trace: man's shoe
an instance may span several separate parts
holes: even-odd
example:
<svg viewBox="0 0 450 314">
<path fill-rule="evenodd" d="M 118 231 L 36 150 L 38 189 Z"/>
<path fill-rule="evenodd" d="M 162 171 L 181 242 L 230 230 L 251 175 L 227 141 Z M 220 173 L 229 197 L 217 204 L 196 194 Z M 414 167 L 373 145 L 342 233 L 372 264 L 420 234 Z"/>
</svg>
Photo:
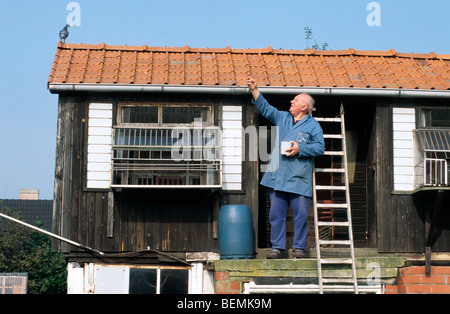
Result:
<svg viewBox="0 0 450 314">
<path fill-rule="evenodd" d="M 281 252 L 275 251 L 271 251 L 267 256 L 266 258 L 269 259 L 280 259 L 281 257 Z"/>
<path fill-rule="evenodd" d="M 294 259 L 298 259 L 305 258 L 305 254 L 303 250 L 297 249 L 295 250 L 293 255 Z"/>
</svg>

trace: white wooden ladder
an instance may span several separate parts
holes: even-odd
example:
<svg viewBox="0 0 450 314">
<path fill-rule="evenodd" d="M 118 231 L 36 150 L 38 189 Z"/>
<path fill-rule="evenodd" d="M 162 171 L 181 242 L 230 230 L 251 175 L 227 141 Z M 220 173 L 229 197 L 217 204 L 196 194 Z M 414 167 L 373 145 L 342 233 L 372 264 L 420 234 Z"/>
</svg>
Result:
<svg viewBox="0 0 450 314">
<path fill-rule="evenodd" d="M 331 292 L 340 293 L 347 292 L 358 293 L 358 287 L 355 263 L 351 211 L 348 175 L 345 129 L 344 114 L 343 106 L 341 105 L 339 116 L 333 118 L 315 117 L 318 122 L 321 123 L 324 129 L 324 138 L 326 142 L 326 150 L 323 157 L 318 158 L 329 158 L 331 166 L 320 168 L 314 167 L 313 176 L 313 192 L 314 222 L 319 288 L 319 293 Z M 333 247 L 345 247 L 345 256 L 326 258 L 323 249 L 330 246 Z M 339 228 L 339 230 L 347 230 L 348 238 L 341 240 L 334 240 L 332 231 L 328 233 L 328 238 L 323 236 L 323 230 L 334 230 L 334 228 Z M 348 268 L 344 274 L 337 275 L 335 270 L 326 269 L 338 265 L 344 265 Z M 319 216 L 320 212 L 327 209 L 333 212 L 333 216 L 325 221 L 321 220 Z M 340 126 L 340 132 L 326 133 L 327 128 L 325 124 L 333 124 L 336 129 Z M 331 179 L 324 185 L 323 178 L 318 179 L 319 174 L 327 176 Z M 330 148 L 327 142 L 339 143 L 336 149 Z M 337 202 L 332 195 L 335 193 L 339 193 L 341 199 Z M 334 213 L 339 213 L 339 219 L 334 219 Z M 335 176 L 341 180 L 335 180 Z M 329 196 L 328 200 L 325 199 Z"/>
</svg>

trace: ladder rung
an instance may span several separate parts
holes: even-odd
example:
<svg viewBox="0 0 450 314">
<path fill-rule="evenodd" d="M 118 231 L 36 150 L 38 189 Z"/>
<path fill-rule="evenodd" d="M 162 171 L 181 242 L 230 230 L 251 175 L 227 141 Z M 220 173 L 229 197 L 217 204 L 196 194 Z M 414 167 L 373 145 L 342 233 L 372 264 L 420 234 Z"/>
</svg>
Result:
<svg viewBox="0 0 450 314">
<path fill-rule="evenodd" d="M 321 203 L 317 203 L 316 206 L 318 208 L 347 208 L 348 206 L 348 204 L 347 203 L 337 204 L 331 204 Z"/>
<path fill-rule="evenodd" d="M 343 135 L 341 134 L 323 134 L 324 138 L 333 139 L 343 139 Z"/>
<path fill-rule="evenodd" d="M 314 170 L 317 174 L 317 172 L 321 172 L 338 173 L 344 173 L 345 171 L 345 169 L 343 168 L 316 168 Z"/>
<path fill-rule="evenodd" d="M 317 222 L 318 226 L 337 226 L 346 227 L 350 226 L 350 224 L 347 220 L 347 222 L 324 222 L 321 221 Z"/>
<path fill-rule="evenodd" d="M 316 190 L 341 190 L 345 191 L 346 189 L 346 187 L 344 186 L 316 186 Z"/>
<path fill-rule="evenodd" d="M 344 156 L 344 152 L 342 151 L 326 151 L 325 150 L 324 155 L 337 156 Z"/>
<path fill-rule="evenodd" d="M 319 261 L 323 264 L 353 264 L 353 262 L 351 258 L 324 258 Z"/>
<path fill-rule="evenodd" d="M 351 241 L 349 240 L 319 240 L 319 244 L 324 245 L 351 245 Z"/>
<path fill-rule="evenodd" d="M 333 292 L 341 291 L 342 292 L 351 292 L 355 291 L 355 289 L 354 285 L 350 285 L 343 283 L 342 284 L 330 285 L 324 285 L 323 288 L 324 291 Z"/>
<path fill-rule="evenodd" d="M 324 283 L 349 283 L 354 284 L 354 279 L 352 278 L 323 278 L 322 281 Z"/>
<path fill-rule="evenodd" d="M 324 283 L 349 283 L 354 284 L 354 279 L 350 278 L 323 278 L 322 281 Z"/>
<path fill-rule="evenodd" d="M 340 118 L 334 118 L 318 117 L 314 117 L 316 121 L 321 122 L 340 122 L 343 120 Z"/>
<path fill-rule="evenodd" d="M 335 292 L 346 292 L 355 293 L 356 289 L 352 286 L 325 286 L 324 288 L 323 286 L 323 291 L 326 292 L 334 293 Z"/>
</svg>

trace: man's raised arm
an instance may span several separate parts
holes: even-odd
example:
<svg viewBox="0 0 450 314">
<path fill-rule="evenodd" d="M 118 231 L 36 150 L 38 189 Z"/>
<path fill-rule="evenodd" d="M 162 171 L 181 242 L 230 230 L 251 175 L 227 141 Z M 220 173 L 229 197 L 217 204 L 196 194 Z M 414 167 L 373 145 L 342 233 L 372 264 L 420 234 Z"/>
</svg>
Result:
<svg viewBox="0 0 450 314">
<path fill-rule="evenodd" d="M 256 81 L 250 76 L 249 77 L 247 81 L 247 84 L 252 94 L 254 100 L 256 101 L 260 94 L 260 93 L 257 87 Z"/>
</svg>

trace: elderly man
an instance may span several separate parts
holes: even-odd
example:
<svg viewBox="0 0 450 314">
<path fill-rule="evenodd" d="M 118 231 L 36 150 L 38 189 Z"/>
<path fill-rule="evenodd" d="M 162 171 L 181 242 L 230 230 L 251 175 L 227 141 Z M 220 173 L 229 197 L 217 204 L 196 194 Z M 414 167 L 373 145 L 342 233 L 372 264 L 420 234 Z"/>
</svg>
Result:
<svg viewBox="0 0 450 314">
<path fill-rule="evenodd" d="M 294 220 L 294 239 L 293 243 L 294 253 L 294 258 L 301 258 L 305 257 L 304 250 L 307 246 L 308 218 L 309 205 L 312 194 L 312 177 L 313 157 L 322 155 L 325 149 L 322 129 L 317 121 L 312 117 L 310 113 L 314 105 L 314 100 L 309 94 L 299 94 L 292 101 L 288 112 L 278 110 L 269 104 L 261 94 L 254 79 L 249 77 L 247 83 L 253 97 L 253 102 L 260 113 L 277 127 L 278 136 L 270 160 L 270 165 L 261 182 L 262 185 L 270 188 L 270 200 L 271 206 L 269 216 L 271 227 L 272 252 L 268 254 L 267 259 L 277 259 L 282 257 L 286 247 L 286 216 L 290 202 Z M 281 141 L 290 142 L 290 147 L 284 152 L 280 152 Z"/>
</svg>

